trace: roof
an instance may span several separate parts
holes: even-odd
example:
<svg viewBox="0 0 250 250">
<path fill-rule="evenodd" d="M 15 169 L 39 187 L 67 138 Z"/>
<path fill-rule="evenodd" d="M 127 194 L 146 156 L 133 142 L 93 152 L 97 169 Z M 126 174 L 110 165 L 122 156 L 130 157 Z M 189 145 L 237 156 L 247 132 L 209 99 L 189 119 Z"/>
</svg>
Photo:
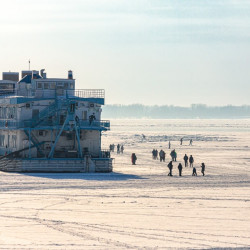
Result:
<svg viewBox="0 0 250 250">
<path fill-rule="evenodd" d="M 24 82 L 27 83 L 31 83 L 32 77 L 31 75 L 27 75 L 23 77 L 18 83 Z M 37 74 L 36 75 L 37 79 L 41 78 L 41 76 Z"/>
</svg>

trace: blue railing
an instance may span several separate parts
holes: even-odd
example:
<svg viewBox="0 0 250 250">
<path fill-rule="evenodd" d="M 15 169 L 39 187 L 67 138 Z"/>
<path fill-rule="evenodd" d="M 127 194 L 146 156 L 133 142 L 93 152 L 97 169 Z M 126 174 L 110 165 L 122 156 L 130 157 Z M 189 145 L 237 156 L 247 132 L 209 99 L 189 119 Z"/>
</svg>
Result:
<svg viewBox="0 0 250 250">
<path fill-rule="evenodd" d="M 97 120 L 90 122 L 87 120 L 80 120 L 77 122 L 77 126 L 82 129 L 87 129 L 92 130 L 90 129 L 97 130 L 101 129 L 104 130 L 110 130 L 110 121 L 108 120 Z M 6 129 L 10 128 L 14 129 L 25 128 L 33 128 L 34 122 L 35 121 L 30 120 L 26 120 L 19 122 L 14 121 L 10 120 L 0 120 L 0 128 L 4 128 Z M 41 122 L 37 128 L 38 129 L 44 127 L 54 127 L 56 126 L 58 128 L 62 126 L 62 124 L 59 125 L 57 121 L 52 119 L 45 119 L 45 120 Z M 69 129 L 69 125 L 68 126 L 67 124 L 66 129 Z"/>
<path fill-rule="evenodd" d="M 105 97 L 105 90 L 103 89 L 31 89 L 28 91 L 24 90 L 10 89 L 0 89 L 0 94 L 1 98 L 6 96 L 7 97 L 11 95 L 16 96 L 30 97 L 43 98 L 54 98 L 58 97 L 61 98 L 70 97 L 91 98 L 100 98 L 104 99 Z"/>
</svg>

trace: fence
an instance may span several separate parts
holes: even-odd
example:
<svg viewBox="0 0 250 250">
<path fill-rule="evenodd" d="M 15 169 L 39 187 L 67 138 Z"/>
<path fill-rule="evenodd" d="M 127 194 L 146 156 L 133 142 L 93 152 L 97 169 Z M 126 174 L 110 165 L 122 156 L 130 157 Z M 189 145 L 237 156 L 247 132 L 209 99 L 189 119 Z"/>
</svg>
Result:
<svg viewBox="0 0 250 250">
<path fill-rule="evenodd" d="M 0 89 L 0 95 L 1 97 L 16 96 L 30 97 L 43 98 L 47 98 L 66 97 L 70 97 L 91 98 L 105 98 L 105 90 L 103 89 L 77 89 L 73 90 L 61 89 L 37 89 L 31 90 L 33 89 L 27 90 L 23 89 L 19 90 L 15 89 Z"/>
</svg>

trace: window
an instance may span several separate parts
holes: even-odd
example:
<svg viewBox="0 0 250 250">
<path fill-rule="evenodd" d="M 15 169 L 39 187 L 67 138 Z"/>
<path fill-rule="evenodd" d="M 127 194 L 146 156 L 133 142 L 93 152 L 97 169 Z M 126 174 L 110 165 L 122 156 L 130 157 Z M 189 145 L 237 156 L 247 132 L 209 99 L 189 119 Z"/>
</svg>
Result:
<svg viewBox="0 0 250 250">
<path fill-rule="evenodd" d="M 55 81 L 54 83 L 53 81 L 50 85 L 50 89 L 55 89 L 56 87 Z"/>
<path fill-rule="evenodd" d="M 45 82 L 44 85 L 44 89 L 48 89 L 49 87 L 49 83 Z"/>
<path fill-rule="evenodd" d="M 0 147 L 5 147 L 5 135 L 0 135 Z"/>
<path fill-rule="evenodd" d="M 45 136 L 45 131 L 41 130 L 39 130 L 39 134 L 38 132 L 39 136 Z"/>
<path fill-rule="evenodd" d="M 42 89 L 43 88 L 43 84 L 40 82 L 38 82 L 37 85 L 37 89 Z"/>
<path fill-rule="evenodd" d="M 64 89 L 68 89 L 68 83 L 64 83 Z"/>
<path fill-rule="evenodd" d="M 16 142 L 17 136 L 16 135 L 12 135 L 12 145 L 10 145 L 14 148 L 16 148 Z"/>
<path fill-rule="evenodd" d="M 74 84 L 72 83 L 70 83 L 70 89 L 74 89 Z"/>
<path fill-rule="evenodd" d="M 67 133 L 66 137 L 68 141 L 69 140 L 73 140 L 73 133 Z"/>
</svg>

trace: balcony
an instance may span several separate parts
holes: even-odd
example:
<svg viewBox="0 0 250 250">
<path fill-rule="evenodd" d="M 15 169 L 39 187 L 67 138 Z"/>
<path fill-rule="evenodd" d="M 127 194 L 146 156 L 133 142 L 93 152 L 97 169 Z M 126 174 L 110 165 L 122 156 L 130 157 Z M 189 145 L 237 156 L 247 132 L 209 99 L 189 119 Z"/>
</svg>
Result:
<svg viewBox="0 0 250 250">
<path fill-rule="evenodd" d="M 43 121 L 36 127 L 33 126 L 34 124 L 33 120 L 26 120 L 18 122 L 17 121 L 9 120 L 0 120 L 0 129 L 28 129 L 30 128 L 39 130 L 46 129 L 58 129 L 62 127 L 62 124 L 60 124 L 55 120 L 51 120 L 47 119 Z M 87 120 L 79 120 L 77 123 L 78 128 L 86 130 L 103 130 L 105 131 L 110 130 L 110 121 L 108 120 L 96 120 L 91 122 L 91 123 Z M 65 129 L 66 130 L 72 130 L 71 126 L 66 124 Z"/>
<path fill-rule="evenodd" d="M 72 98 L 76 97 L 88 99 L 96 98 L 99 99 L 104 99 L 105 97 L 105 90 L 103 89 L 71 89 L 73 90 L 67 89 L 62 89 L 56 88 L 58 89 L 31 89 L 27 90 L 23 89 L 22 90 L 12 89 L 0 89 L 0 95 L 1 97 L 13 95 L 12 96 L 28 97 L 43 98 L 53 98 L 60 97 L 58 98 L 68 97 Z"/>
</svg>

